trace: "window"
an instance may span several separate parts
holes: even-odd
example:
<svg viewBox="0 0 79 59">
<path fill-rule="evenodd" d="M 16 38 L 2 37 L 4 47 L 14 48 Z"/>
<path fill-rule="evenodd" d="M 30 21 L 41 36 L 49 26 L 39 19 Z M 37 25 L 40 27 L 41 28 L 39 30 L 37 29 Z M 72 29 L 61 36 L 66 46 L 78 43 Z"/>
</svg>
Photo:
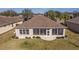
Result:
<svg viewBox="0 0 79 59">
<path fill-rule="evenodd" d="M 46 35 L 46 29 L 33 29 L 33 34 L 36 35 Z"/>
<path fill-rule="evenodd" d="M 39 35 L 39 29 L 33 29 L 33 34 L 35 35 Z"/>
<path fill-rule="evenodd" d="M 26 34 L 29 34 L 29 30 L 27 28 L 26 30 Z"/>
<path fill-rule="evenodd" d="M 62 28 L 58 28 L 58 35 L 63 35 L 63 29 Z"/>
<path fill-rule="evenodd" d="M 52 35 L 57 35 L 57 28 L 53 28 L 55 29 L 52 29 Z"/>
<path fill-rule="evenodd" d="M 23 34 L 25 34 L 26 33 L 24 28 L 23 30 Z"/>
<path fill-rule="evenodd" d="M 20 34 L 22 34 L 22 30 L 20 28 Z"/>
<path fill-rule="evenodd" d="M 27 29 L 20 29 L 20 34 L 29 34 L 29 30 Z"/>
<path fill-rule="evenodd" d="M 46 29 L 40 29 L 40 35 L 46 35 Z"/>
</svg>

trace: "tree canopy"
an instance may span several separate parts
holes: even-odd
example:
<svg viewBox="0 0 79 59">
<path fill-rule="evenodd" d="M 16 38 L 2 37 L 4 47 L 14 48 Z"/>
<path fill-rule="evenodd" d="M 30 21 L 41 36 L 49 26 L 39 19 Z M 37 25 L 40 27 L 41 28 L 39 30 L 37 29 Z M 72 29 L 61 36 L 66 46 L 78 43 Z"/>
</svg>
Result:
<svg viewBox="0 0 79 59">
<path fill-rule="evenodd" d="M 16 12 L 12 10 L 6 10 L 8 11 L 4 11 L 0 13 L 0 15 L 5 16 L 14 16 L 18 15 L 17 12 Z"/>
<path fill-rule="evenodd" d="M 64 20 L 65 21 L 69 19 L 70 19 L 70 14 L 67 12 L 62 12 L 50 10 L 45 13 L 44 14 L 45 16 L 50 18 L 51 19 L 55 21 L 57 21 L 57 19 Z"/>
<path fill-rule="evenodd" d="M 48 10 L 50 11 L 47 11 L 44 15 L 48 17 L 53 20 L 55 20 L 56 14 L 53 10 Z"/>
</svg>

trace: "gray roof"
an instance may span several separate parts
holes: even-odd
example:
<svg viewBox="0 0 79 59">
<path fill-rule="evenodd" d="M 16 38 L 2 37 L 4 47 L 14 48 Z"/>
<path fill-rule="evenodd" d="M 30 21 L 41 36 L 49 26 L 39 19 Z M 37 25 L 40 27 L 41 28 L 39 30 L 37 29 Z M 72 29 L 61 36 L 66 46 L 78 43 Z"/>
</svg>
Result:
<svg viewBox="0 0 79 59">
<path fill-rule="evenodd" d="M 35 16 L 31 19 L 27 21 L 26 21 L 22 24 L 17 26 L 16 28 L 19 28 L 17 29 L 22 28 L 51 28 L 56 27 L 63 28 L 67 28 L 62 25 L 46 17 L 42 15 L 37 15 Z"/>
<path fill-rule="evenodd" d="M 8 25 L 14 23 L 21 21 L 23 21 L 17 17 L 10 17 L 4 16 L 0 16 L 0 27 L 3 26 Z"/>
<path fill-rule="evenodd" d="M 79 24 L 79 17 L 74 18 L 67 21 L 70 22 L 74 23 Z"/>
</svg>

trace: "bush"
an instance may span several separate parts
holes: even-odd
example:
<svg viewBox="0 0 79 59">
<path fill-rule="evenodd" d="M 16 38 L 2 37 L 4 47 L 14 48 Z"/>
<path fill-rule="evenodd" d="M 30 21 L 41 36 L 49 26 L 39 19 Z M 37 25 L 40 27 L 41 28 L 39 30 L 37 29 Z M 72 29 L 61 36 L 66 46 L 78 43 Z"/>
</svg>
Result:
<svg viewBox="0 0 79 59">
<path fill-rule="evenodd" d="M 27 39 L 31 39 L 31 37 L 24 37 Z"/>
<path fill-rule="evenodd" d="M 36 38 L 40 39 L 40 37 L 38 35 Z"/>
<path fill-rule="evenodd" d="M 13 35 L 12 37 L 13 39 L 17 39 L 19 38 L 15 36 L 17 35 Z"/>
<path fill-rule="evenodd" d="M 33 36 L 33 38 L 41 39 L 40 38 L 38 35 L 37 37 Z"/>
<path fill-rule="evenodd" d="M 24 37 L 27 39 L 28 39 L 28 37 Z"/>
<path fill-rule="evenodd" d="M 33 38 L 36 38 L 34 35 Z"/>
<path fill-rule="evenodd" d="M 27 39 L 31 39 L 31 37 L 24 37 Z"/>
<path fill-rule="evenodd" d="M 15 37 L 15 39 L 18 39 L 18 37 Z"/>
</svg>

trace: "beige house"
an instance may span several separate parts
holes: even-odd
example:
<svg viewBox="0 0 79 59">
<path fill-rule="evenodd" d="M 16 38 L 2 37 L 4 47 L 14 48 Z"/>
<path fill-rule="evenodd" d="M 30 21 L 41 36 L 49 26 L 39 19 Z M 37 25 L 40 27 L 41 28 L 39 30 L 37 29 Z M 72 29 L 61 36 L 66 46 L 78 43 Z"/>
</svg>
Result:
<svg viewBox="0 0 79 59">
<path fill-rule="evenodd" d="M 27 21 L 26 21 L 22 24 L 17 26 L 15 30 L 16 34 L 16 35 L 18 38 L 22 38 L 31 37 L 31 38 L 36 37 L 40 37 L 45 40 L 53 40 L 57 38 L 58 37 L 64 37 L 65 35 L 65 28 L 67 28 L 58 23 L 42 15 L 37 15 L 35 16 L 31 19 Z"/>
<path fill-rule="evenodd" d="M 10 17 L 4 16 L 0 16 L 0 34 L 2 34 L 14 28 L 19 24 L 22 24 L 22 19 L 21 19 L 17 17 Z"/>
</svg>

